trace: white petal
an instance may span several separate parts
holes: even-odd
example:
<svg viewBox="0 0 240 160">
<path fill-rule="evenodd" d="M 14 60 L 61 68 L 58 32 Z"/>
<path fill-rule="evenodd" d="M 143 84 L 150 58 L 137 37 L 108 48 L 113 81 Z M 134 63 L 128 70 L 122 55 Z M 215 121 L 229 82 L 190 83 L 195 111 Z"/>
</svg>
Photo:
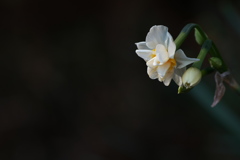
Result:
<svg viewBox="0 0 240 160">
<path fill-rule="evenodd" d="M 154 60 L 155 62 L 156 57 L 155 57 L 153 58 L 148 61 L 147 61 L 146 65 L 151 68 L 156 68 L 158 66 L 154 65 Z"/>
<path fill-rule="evenodd" d="M 182 84 L 182 76 L 186 69 L 186 67 L 179 69 L 175 69 L 174 72 L 173 79 L 178 86 L 181 86 Z"/>
<path fill-rule="evenodd" d="M 159 75 L 159 76 L 164 77 L 166 74 L 171 64 L 172 63 L 165 63 L 165 64 L 158 66 L 157 71 Z"/>
<path fill-rule="evenodd" d="M 176 45 L 173 40 L 172 36 L 168 33 L 168 48 L 169 58 L 172 58 L 173 60 L 174 56 L 176 49 Z"/>
<path fill-rule="evenodd" d="M 157 79 L 158 78 L 157 67 L 153 68 L 147 67 L 147 72 L 150 78 L 153 79 Z"/>
<path fill-rule="evenodd" d="M 155 48 L 157 44 L 161 44 L 165 45 L 166 43 L 167 38 L 168 28 L 162 25 L 157 25 L 159 26 L 155 26 L 151 27 L 151 28 L 147 35 L 146 40 L 146 45 L 151 49 L 155 49 Z"/>
<path fill-rule="evenodd" d="M 136 44 L 138 49 L 144 49 L 151 50 L 146 46 L 146 42 L 137 42 L 139 43 L 134 43 Z"/>
<path fill-rule="evenodd" d="M 156 47 L 156 58 L 160 63 L 160 65 L 163 64 L 169 60 L 169 55 L 165 47 L 166 46 L 161 45 L 163 44 L 158 44 Z"/>
<path fill-rule="evenodd" d="M 194 62 L 199 61 L 199 59 L 195 58 L 190 58 L 186 57 L 186 56 L 182 50 L 180 49 L 178 50 L 177 50 L 175 55 L 174 57 L 177 63 L 177 68 L 179 68 L 179 69 L 184 67 Z"/>
<path fill-rule="evenodd" d="M 163 78 L 159 76 L 158 75 L 158 80 L 161 82 L 165 79 Z"/>
<path fill-rule="evenodd" d="M 153 51 L 151 50 L 136 50 L 137 55 L 142 58 L 146 61 L 150 60 L 151 59 L 153 55 Z"/>
<path fill-rule="evenodd" d="M 173 77 L 173 72 L 168 72 L 165 77 L 165 78 L 163 82 L 165 86 L 168 86 L 170 83 Z"/>
</svg>

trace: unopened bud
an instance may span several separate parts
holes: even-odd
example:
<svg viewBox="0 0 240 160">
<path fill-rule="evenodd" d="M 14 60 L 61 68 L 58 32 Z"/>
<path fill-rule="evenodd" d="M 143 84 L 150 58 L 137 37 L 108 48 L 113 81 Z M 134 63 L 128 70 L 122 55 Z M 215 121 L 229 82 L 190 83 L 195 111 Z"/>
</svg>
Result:
<svg viewBox="0 0 240 160">
<path fill-rule="evenodd" d="M 210 66 L 215 69 L 219 69 L 222 65 L 222 62 L 219 58 L 215 57 L 211 57 L 209 60 Z"/>
<path fill-rule="evenodd" d="M 200 70 L 199 69 L 194 67 L 191 67 L 185 71 L 182 77 L 183 86 L 187 89 L 189 89 L 197 85 L 201 80 L 202 75 Z"/>
</svg>

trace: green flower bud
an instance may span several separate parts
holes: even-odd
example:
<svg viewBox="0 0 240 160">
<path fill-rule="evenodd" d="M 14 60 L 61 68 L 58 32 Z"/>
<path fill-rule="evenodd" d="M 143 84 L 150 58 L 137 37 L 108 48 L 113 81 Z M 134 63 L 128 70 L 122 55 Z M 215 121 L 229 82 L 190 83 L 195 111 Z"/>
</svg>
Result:
<svg viewBox="0 0 240 160">
<path fill-rule="evenodd" d="M 207 36 L 204 32 L 201 34 L 197 28 L 195 28 L 195 34 L 194 32 L 196 42 L 200 45 L 202 45 L 207 38 Z M 203 36 L 202 34 L 203 34 L 205 35 Z"/>
<path fill-rule="evenodd" d="M 200 70 L 199 69 L 194 67 L 191 67 L 185 71 L 182 77 L 183 86 L 187 89 L 189 89 L 197 85 L 201 80 L 202 75 Z"/>
<path fill-rule="evenodd" d="M 222 67 L 222 63 L 221 59 L 220 59 L 216 57 L 211 57 L 209 60 L 210 66 L 214 69 L 220 69 L 218 68 Z"/>
</svg>

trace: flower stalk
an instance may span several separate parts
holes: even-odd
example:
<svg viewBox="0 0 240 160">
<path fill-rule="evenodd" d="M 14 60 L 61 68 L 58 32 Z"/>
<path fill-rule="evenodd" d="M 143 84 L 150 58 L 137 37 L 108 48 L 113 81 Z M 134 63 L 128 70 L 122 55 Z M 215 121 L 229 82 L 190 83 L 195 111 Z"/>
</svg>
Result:
<svg viewBox="0 0 240 160">
<path fill-rule="evenodd" d="M 199 54 L 197 58 L 200 59 L 200 60 L 194 63 L 193 63 L 192 67 L 194 67 L 200 69 L 205 58 L 207 54 L 211 48 L 212 46 L 212 41 L 210 39 L 206 39 L 208 40 L 205 40 L 202 46 Z"/>
</svg>

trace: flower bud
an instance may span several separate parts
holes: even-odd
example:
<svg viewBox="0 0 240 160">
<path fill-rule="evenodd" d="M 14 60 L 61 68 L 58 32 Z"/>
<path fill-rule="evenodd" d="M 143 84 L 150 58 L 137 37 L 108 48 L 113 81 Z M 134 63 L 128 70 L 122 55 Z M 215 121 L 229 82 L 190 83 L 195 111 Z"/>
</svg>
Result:
<svg viewBox="0 0 240 160">
<path fill-rule="evenodd" d="M 189 89 L 197 85 L 200 81 L 202 76 L 201 72 L 198 68 L 192 67 L 191 67 L 185 71 L 182 77 L 183 86 L 187 89 Z"/>
<path fill-rule="evenodd" d="M 207 35 L 204 33 L 201 34 L 198 29 L 195 28 L 195 34 L 194 32 L 196 42 L 200 45 L 204 45 L 203 44 L 206 40 L 207 39 Z M 203 34 L 205 35 L 202 35 Z"/>
<path fill-rule="evenodd" d="M 222 62 L 219 58 L 215 57 L 211 57 L 209 60 L 210 66 L 215 69 L 220 69 L 218 68 L 222 67 Z"/>
</svg>

